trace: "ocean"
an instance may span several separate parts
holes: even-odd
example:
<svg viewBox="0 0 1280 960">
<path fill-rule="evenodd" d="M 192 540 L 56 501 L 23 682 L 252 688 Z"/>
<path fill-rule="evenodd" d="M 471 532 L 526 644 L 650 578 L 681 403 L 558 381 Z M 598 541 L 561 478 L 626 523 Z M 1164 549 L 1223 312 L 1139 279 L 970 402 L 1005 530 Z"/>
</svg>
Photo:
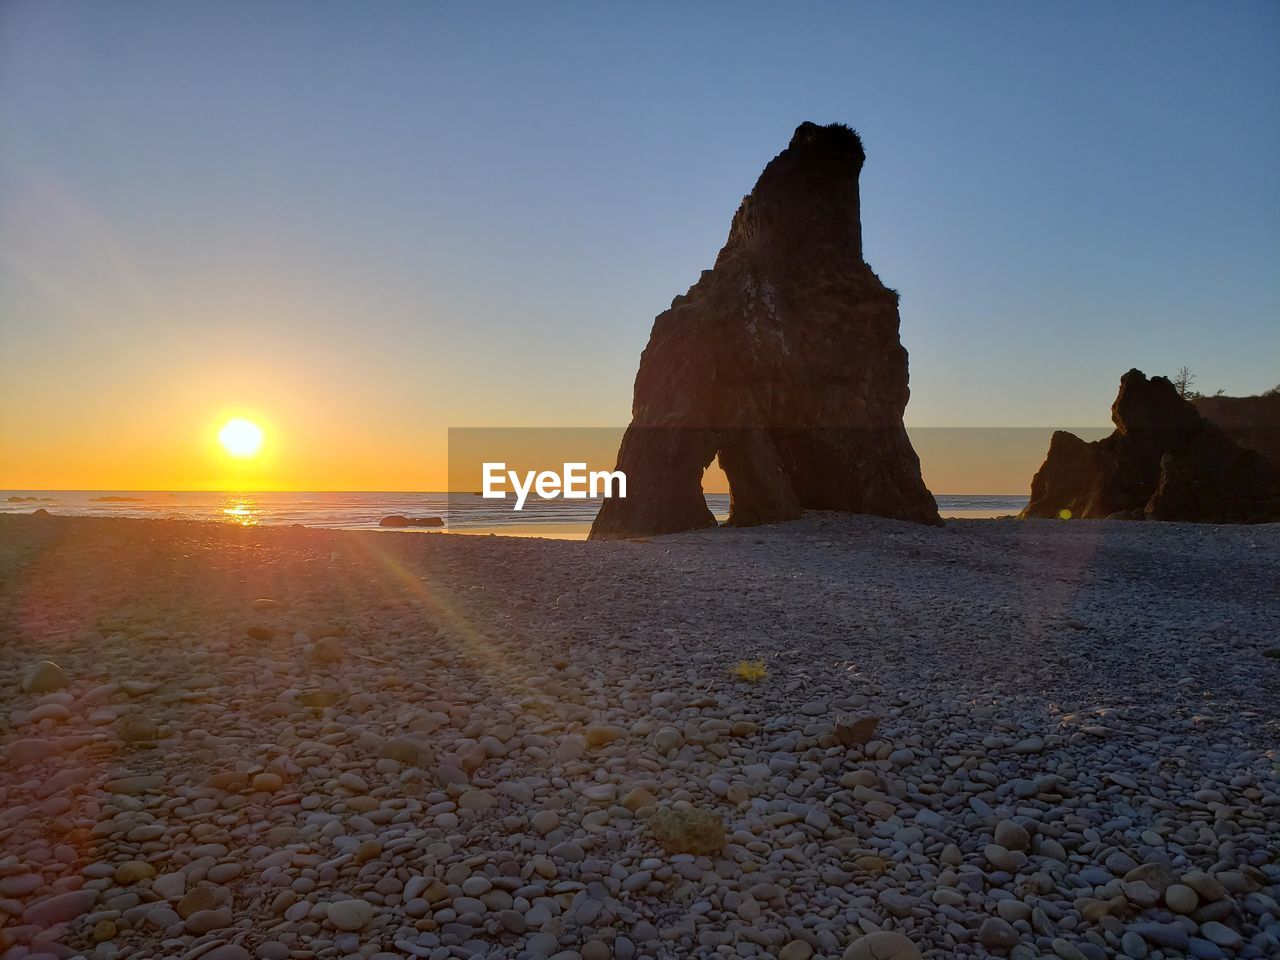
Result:
<svg viewBox="0 0 1280 960">
<path fill-rule="evenodd" d="M 58 515 L 181 519 L 238 523 L 242 525 L 302 525 L 321 528 L 378 530 L 380 520 L 385 516 L 442 517 L 446 530 L 457 532 L 488 532 L 524 535 L 563 535 L 584 532 L 598 510 L 599 500 L 529 500 L 520 512 L 512 510 L 513 500 L 485 499 L 472 493 L 304 492 L 243 493 L 211 492 L 101 491 L 11 491 L 0 491 L 0 513 L 28 513 L 40 507 Z M 1027 503 L 1027 496 L 962 496 L 940 495 L 936 497 L 943 517 L 978 518 L 1016 514 Z M 728 515 L 728 494 L 707 494 L 707 505 L 720 520 Z"/>
</svg>

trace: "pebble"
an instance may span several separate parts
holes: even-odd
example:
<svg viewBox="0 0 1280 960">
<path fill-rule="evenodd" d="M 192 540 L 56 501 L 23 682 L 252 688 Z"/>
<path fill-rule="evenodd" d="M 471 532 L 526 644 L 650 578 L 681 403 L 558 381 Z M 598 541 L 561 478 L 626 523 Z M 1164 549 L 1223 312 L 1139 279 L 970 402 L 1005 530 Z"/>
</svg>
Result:
<svg viewBox="0 0 1280 960">
<path fill-rule="evenodd" d="M 1026 857 L 1020 852 L 1010 850 L 998 844 L 987 844 L 983 849 L 983 855 L 994 869 L 1008 873 L 1017 873 L 1026 861 Z"/>
<path fill-rule="evenodd" d="M 1208 873 L 1200 870 L 1193 870 L 1182 877 L 1182 883 L 1194 889 L 1203 900 L 1210 902 L 1218 901 L 1225 898 L 1226 893 L 1220 882 Z"/>
<path fill-rule="evenodd" d="M 129 714 L 118 718 L 115 725 L 117 737 L 128 743 L 146 743 L 156 740 L 159 735 L 159 726 L 148 717 Z"/>
<path fill-rule="evenodd" d="M 1217 527 L 954 522 L 935 530 L 873 518 L 797 520 L 798 532 L 726 529 L 651 542 L 580 544 L 387 534 L 374 543 L 333 531 L 178 526 L 180 542 L 122 520 L 64 554 L 86 565 L 73 581 L 86 597 L 130 597 L 119 609 L 41 593 L 49 624 L 17 637 L 6 671 L 0 802 L 0 909 L 19 955 L 49 960 L 39 931 L 57 929 L 59 955 L 281 960 L 307 952 L 334 958 L 558 957 L 562 960 L 730 955 L 757 960 L 902 960 L 999 954 L 1016 960 L 1271 956 L 1280 933 L 1280 879 L 1273 856 L 1280 802 L 1266 736 L 1268 695 L 1245 650 L 1263 634 L 1274 532 Z M 52 651 L 77 687 L 22 691 L 21 677 Z M 1203 620 L 1182 603 L 1188 568 L 1237 571 L 1199 601 Z M 756 683 L 733 674 L 740 660 L 768 664 Z"/>
<path fill-rule="evenodd" d="M 284 783 L 283 779 L 279 774 L 271 772 L 263 772 L 254 775 L 251 783 L 251 787 L 254 791 L 263 792 L 275 792 L 283 788 Z"/>
<path fill-rule="evenodd" d="M 1165 901 L 1170 910 L 1182 914 L 1191 914 L 1199 904 L 1199 897 L 1195 890 L 1183 884 L 1172 884 L 1165 890 Z"/>
<path fill-rule="evenodd" d="M 25 873 L 17 873 L 0 877 L 0 897 L 13 898 L 24 897 L 40 888 L 44 884 L 41 876 L 37 874 Z"/>
<path fill-rule="evenodd" d="M 185 927 L 189 933 L 199 935 L 228 928 L 232 923 L 232 915 L 230 910 L 225 908 L 197 910 L 185 918 Z"/>
<path fill-rule="evenodd" d="M 216 909 L 218 903 L 218 899 L 213 889 L 209 887 L 198 887 L 186 893 L 177 904 L 176 911 L 180 917 L 185 920 L 197 912 Z"/>
<path fill-rule="evenodd" d="M 23 766 L 28 764 L 39 763 L 45 760 L 61 756 L 62 748 L 58 742 L 50 739 L 32 738 L 27 738 L 11 742 L 5 748 L 5 755 L 8 763 L 14 766 Z"/>
<path fill-rule="evenodd" d="M 158 775 L 137 775 L 107 780 L 103 787 L 110 793 L 128 796 L 136 796 L 157 790 L 165 785 L 165 777 Z"/>
<path fill-rule="evenodd" d="M 592 724 L 586 729 L 585 738 L 587 746 L 594 748 L 600 748 L 626 736 L 625 730 L 619 726 L 602 724 Z"/>
<path fill-rule="evenodd" d="M 903 934 L 890 931 L 876 931 L 856 938 L 843 953 L 842 960 L 922 960 L 922 954 L 914 942 Z"/>
<path fill-rule="evenodd" d="M 605 804 L 611 803 L 616 797 L 616 787 L 611 784 L 599 784 L 585 787 L 582 792 L 584 797 L 591 802 Z"/>
<path fill-rule="evenodd" d="M 1012 851 L 1026 851 L 1030 845 L 1030 835 L 1024 827 L 1010 820 L 1002 820 L 996 827 L 994 835 L 995 843 L 1002 847 Z"/>
<path fill-rule="evenodd" d="M 374 914 L 374 905 L 366 901 L 352 899 L 332 902 L 326 905 L 326 915 L 328 919 L 339 931 L 360 931 L 371 922 Z"/>
<path fill-rule="evenodd" d="M 665 755 L 677 750 L 684 744 L 684 737 L 679 731 L 669 727 L 658 730 L 654 735 L 653 740 L 655 750 L 660 754 Z"/>
<path fill-rule="evenodd" d="M 1186 950 L 1188 945 L 1188 935 L 1185 929 L 1178 924 L 1172 923 L 1145 922 L 1131 925 L 1128 930 L 1138 935 L 1148 942 L 1158 947 L 1176 950 Z"/>
<path fill-rule="evenodd" d="M 534 814 L 530 819 L 530 826 L 539 833 L 544 835 L 549 833 L 558 828 L 561 822 L 559 814 L 555 811 L 551 810 L 542 810 Z"/>
<path fill-rule="evenodd" d="M 656 805 L 657 799 L 650 791 L 642 787 L 635 787 L 627 792 L 622 798 L 620 802 L 622 806 L 633 812 Z"/>
<path fill-rule="evenodd" d="M 315 662 L 325 664 L 341 663 L 345 658 L 346 654 L 344 643 L 337 637 L 326 636 L 315 640 L 310 649 L 309 656 Z"/>
<path fill-rule="evenodd" d="M 95 903 L 98 895 L 96 890 L 78 890 L 54 895 L 28 904 L 23 914 L 24 922 L 41 927 L 48 927 L 60 923 L 69 923 L 77 919 L 89 911 Z"/>
<path fill-rule="evenodd" d="M 32 693 L 46 693 L 64 689 L 68 686 L 68 681 L 64 672 L 55 662 L 43 660 L 33 664 L 24 672 L 20 684 L 20 688 L 23 692 Z"/>
<path fill-rule="evenodd" d="M 124 885 L 133 884 L 154 877 L 156 873 L 155 868 L 147 862 L 134 860 L 121 863 L 115 868 L 115 880 L 117 884 Z"/>
<path fill-rule="evenodd" d="M 1201 935 L 1216 945 L 1234 950 L 1239 948 L 1242 944 L 1243 940 L 1240 933 L 1215 920 L 1200 924 L 1200 931 Z"/>
<path fill-rule="evenodd" d="M 338 778 L 338 785 L 354 793 L 363 794 L 369 792 L 369 787 L 367 781 L 360 775 L 350 771 L 342 773 Z"/>
<path fill-rule="evenodd" d="M 978 938 L 982 945 L 991 949 L 1007 949 L 1017 944 L 1019 940 L 1019 936 L 1016 930 L 1008 922 L 996 917 L 990 917 L 982 922 L 978 932 Z"/>
</svg>

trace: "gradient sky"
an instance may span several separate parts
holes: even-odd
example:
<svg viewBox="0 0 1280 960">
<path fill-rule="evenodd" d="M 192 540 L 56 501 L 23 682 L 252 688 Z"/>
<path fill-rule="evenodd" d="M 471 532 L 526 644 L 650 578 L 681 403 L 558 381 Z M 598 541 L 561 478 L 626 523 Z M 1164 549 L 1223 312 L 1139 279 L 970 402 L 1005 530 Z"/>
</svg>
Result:
<svg viewBox="0 0 1280 960">
<path fill-rule="evenodd" d="M 1256 393 L 1280 382 L 1280 5 L 1257 3 L 674 4 L 104 3 L 8 0 L 0 9 L 0 487 L 422 489 L 441 486 L 447 426 L 625 425 L 636 366 L 653 318 L 712 264 L 738 202 L 801 120 L 849 122 L 863 134 L 869 158 L 862 177 L 865 255 L 886 283 L 902 292 L 902 337 L 911 354 L 910 425 L 1084 425 L 1105 423 L 1120 375 L 1133 365 L 1157 374 L 1190 364 L 1204 389 Z M 222 418 L 237 412 L 260 418 L 269 431 L 264 456 L 251 468 L 233 468 L 210 440 Z"/>
</svg>

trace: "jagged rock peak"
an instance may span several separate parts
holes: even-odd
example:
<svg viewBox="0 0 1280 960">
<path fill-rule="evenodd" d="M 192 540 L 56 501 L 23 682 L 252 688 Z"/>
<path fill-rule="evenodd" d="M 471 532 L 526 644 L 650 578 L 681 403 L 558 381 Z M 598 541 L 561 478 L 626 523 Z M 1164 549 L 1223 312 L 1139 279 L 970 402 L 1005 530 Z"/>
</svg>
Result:
<svg viewBox="0 0 1280 960">
<path fill-rule="evenodd" d="M 1161 376 L 1146 377 L 1141 370 L 1131 369 L 1121 378 L 1118 394 L 1111 408 L 1111 419 L 1117 430 L 1124 434 L 1147 431 L 1174 433 L 1198 429 L 1201 418 L 1193 405 L 1182 398 L 1171 381 Z"/>
<path fill-rule="evenodd" d="M 738 256 L 762 261 L 810 257 L 827 247 L 844 259 L 862 260 L 859 188 L 859 175 L 866 157 L 861 139 L 855 131 L 842 124 L 822 126 L 807 121 L 797 128 L 788 147 L 768 164 L 734 216 L 728 239 L 717 260 L 717 268 Z"/>
</svg>

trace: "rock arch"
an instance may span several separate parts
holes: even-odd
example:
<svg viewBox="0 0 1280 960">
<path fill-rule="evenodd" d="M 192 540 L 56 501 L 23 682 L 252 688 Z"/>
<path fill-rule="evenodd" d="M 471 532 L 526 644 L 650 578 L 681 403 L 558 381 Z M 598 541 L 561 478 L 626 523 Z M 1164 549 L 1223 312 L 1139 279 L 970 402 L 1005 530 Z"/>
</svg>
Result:
<svg viewBox="0 0 1280 960">
<path fill-rule="evenodd" d="M 601 539 L 676 532 L 715 524 L 700 491 L 702 471 L 717 455 L 731 485 L 731 524 L 750 525 L 793 519 L 805 508 L 859 512 L 924 523 L 941 523 L 901 418 L 909 397 L 907 353 L 899 341 L 898 298 L 863 261 L 858 179 L 865 156 L 859 136 L 846 126 L 801 124 L 787 148 L 768 165 L 736 213 L 727 240 L 712 269 L 656 319 L 636 377 L 632 421 L 622 441 L 617 464 L 628 476 L 628 498 L 604 501 L 590 536 Z"/>
</svg>

